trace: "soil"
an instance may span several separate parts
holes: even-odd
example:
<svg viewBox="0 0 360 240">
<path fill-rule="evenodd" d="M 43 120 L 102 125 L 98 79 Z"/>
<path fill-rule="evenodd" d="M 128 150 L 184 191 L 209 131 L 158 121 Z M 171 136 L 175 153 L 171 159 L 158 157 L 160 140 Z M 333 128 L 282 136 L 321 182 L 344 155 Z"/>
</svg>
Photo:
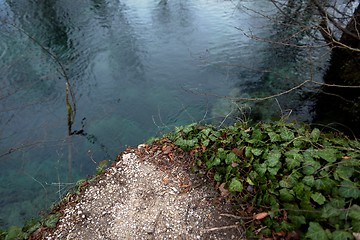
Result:
<svg viewBox="0 0 360 240">
<path fill-rule="evenodd" d="M 193 173 L 189 170 L 194 158 L 177 148 L 170 142 L 164 140 L 151 145 L 142 144 L 135 148 L 128 149 L 119 155 L 116 161 L 100 175 L 84 183 L 79 194 L 71 194 L 53 211 L 62 214 L 55 228 L 43 227 L 39 228 L 29 239 L 46 239 L 50 240 L 61 239 L 87 240 L 96 239 L 196 239 L 244 239 L 243 219 L 231 206 L 206 178 Z"/>
</svg>

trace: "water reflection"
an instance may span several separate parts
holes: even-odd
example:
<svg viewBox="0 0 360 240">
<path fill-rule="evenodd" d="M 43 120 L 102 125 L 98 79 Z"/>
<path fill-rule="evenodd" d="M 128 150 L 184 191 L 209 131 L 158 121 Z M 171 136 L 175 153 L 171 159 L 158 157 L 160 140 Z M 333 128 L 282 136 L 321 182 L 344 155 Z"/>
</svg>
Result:
<svg viewBox="0 0 360 240">
<path fill-rule="evenodd" d="M 2 227 L 12 224 L 19 224 L 61 197 L 76 180 L 93 173 L 97 162 L 103 159 L 113 159 L 127 145 L 135 145 L 143 142 L 150 137 L 172 129 L 176 125 L 199 121 L 219 124 L 233 109 L 233 102 L 223 101 L 211 96 L 193 94 L 190 90 L 220 95 L 245 96 L 268 93 L 287 88 L 301 79 L 294 73 L 294 67 L 304 52 L 289 48 L 285 50 L 252 40 L 239 29 L 264 37 L 277 36 L 282 33 L 282 27 L 269 24 L 267 20 L 256 15 L 256 11 L 262 11 L 267 14 L 277 14 L 268 2 L 241 1 L 238 6 L 231 1 L 187 1 L 95 0 L 74 1 L 70 0 L 32 1 L 8 1 L 1 4 L 1 19 L 5 16 L 10 25 L 1 26 L 0 40 L 0 75 L 3 79 L 0 83 L 0 189 L 2 193 L 0 213 Z M 73 129 L 77 134 L 67 136 L 67 112 L 65 100 L 65 81 L 58 64 L 42 47 L 54 54 L 65 68 L 75 94 L 77 111 Z M 287 51 L 295 52 L 282 63 L 282 58 L 287 55 Z M 296 99 L 290 107 L 296 107 Z M 33 37 L 40 45 L 29 37 Z"/>
</svg>

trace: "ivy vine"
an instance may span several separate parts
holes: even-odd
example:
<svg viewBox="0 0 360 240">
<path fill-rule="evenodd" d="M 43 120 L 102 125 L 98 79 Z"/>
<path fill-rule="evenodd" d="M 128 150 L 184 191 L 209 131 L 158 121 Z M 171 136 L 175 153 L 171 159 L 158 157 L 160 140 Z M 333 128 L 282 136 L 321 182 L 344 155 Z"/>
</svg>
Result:
<svg viewBox="0 0 360 240">
<path fill-rule="evenodd" d="M 262 236 L 272 236 L 277 233 L 300 231 L 302 238 L 319 240 L 326 239 L 353 239 L 360 229 L 360 143 L 356 140 L 352 140 L 339 133 L 323 133 L 317 128 L 312 129 L 306 124 L 285 123 L 280 121 L 272 123 L 259 123 L 250 127 L 240 123 L 220 129 L 210 126 L 202 126 L 195 124 L 179 127 L 168 136 L 176 145 L 193 154 L 196 160 L 193 167 L 195 171 L 212 177 L 216 183 L 224 185 L 227 190 L 232 193 L 232 199 L 237 204 L 247 203 L 267 211 L 266 217 L 260 221 L 265 226 L 261 232 Z M 250 231 L 255 229 L 249 226 Z"/>
</svg>

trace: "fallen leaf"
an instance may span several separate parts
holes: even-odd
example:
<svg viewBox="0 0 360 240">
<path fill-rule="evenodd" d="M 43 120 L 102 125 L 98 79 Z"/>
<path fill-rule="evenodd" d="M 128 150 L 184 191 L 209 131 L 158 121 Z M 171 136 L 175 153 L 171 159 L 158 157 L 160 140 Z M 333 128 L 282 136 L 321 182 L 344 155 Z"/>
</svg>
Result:
<svg viewBox="0 0 360 240">
<path fill-rule="evenodd" d="M 287 232 L 283 230 L 283 231 L 276 232 L 272 233 L 276 236 L 280 236 L 283 237 L 287 235 Z"/>
<path fill-rule="evenodd" d="M 162 181 L 164 185 L 168 185 L 170 180 L 169 179 L 166 175 L 165 177 L 163 177 Z"/>
<path fill-rule="evenodd" d="M 245 148 L 245 145 L 242 149 L 234 148 L 233 147 L 232 151 L 236 156 L 241 157 L 243 156 L 243 152 Z"/>
<path fill-rule="evenodd" d="M 352 235 L 353 233 L 353 235 L 356 240 L 360 240 L 360 233 L 353 232 Z"/>
<path fill-rule="evenodd" d="M 173 157 L 174 154 L 173 153 L 169 153 L 168 156 L 172 162 L 174 159 L 174 155 Z"/>
<path fill-rule="evenodd" d="M 253 219 L 256 220 L 260 220 L 268 216 L 269 215 L 268 212 L 261 212 L 263 213 L 259 213 L 255 215 L 254 215 Z"/>
<path fill-rule="evenodd" d="M 248 133 L 252 131 L 252 128 L 250 127 L 247 129 L 243 131 L 246 133 Z"/>
<path fill-rule="evenodd" d="M 162 148 L 163 153 L 165 154 L 169 154 L 173 149 L 173 147 L 168 145 L 164 145 Z"/>
<path fill-rule="evenodd" d="M 222 197 L 225 197 L 229 195 L 229 191 L 226 189 L 225 188 L 225 183 L 221 183 L 223 184 L 220 184 L 219 189 Z"/>
</svg>

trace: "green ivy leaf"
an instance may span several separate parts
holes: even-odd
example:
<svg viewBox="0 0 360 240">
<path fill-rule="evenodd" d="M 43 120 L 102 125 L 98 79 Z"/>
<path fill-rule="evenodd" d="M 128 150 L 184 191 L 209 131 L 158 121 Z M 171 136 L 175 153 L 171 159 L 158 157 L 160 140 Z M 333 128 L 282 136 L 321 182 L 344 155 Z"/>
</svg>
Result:
<svg viewBox="0 0 360 240">
<path fill-rule="evenodd" d="M 209 137 L 212 141 L 216 141 L 219 137 L 220 139 L 221 133 L 218 131 L 213 131 L 210 133 L 212 133 Z"/>
<path fill-rule="evenodd" d="M 345 199 L 343 198 L 332 198 L 330 203 L 331 205 L 332 206 L 339 209 L 344 209 L 346 204 Z"/>
<path fill-rule="evenodd" d="M 321 217 L 324 218 L 331 218 L 340 216 L 340 212 L 339 209 L 332 206 L 331 203 L 326 204 L 322 209 L 321 212 Z"/>
<path fill-rule="evenodd" d="M 301 199 L 303 195 L 304 189 L 305 191 L 305 187 L 304 183 L 300 182 L 297 182 L 293 188 L 294 191 L 297 197 Z"/>
<path fill-rule="evenodd" d="M 51 228 L 55 228 L 60 217 L 60 213 L 54 213 L 56 214 L 52 214 L 48 215 L 44 222 L 44 225 Z"/>
<path fill-rule="evenodd" d="M 287 157 L 285 160 L 287 169 L 290 170 L 296 169 L 296 168 L 300 167 L 301 163 L 297 159 L 293 158 L 291 158 Z"/>
<path fill-rule="evenodd" d="M 267 169 L 269 173 L 273 176 L 276 176 L 281 167 L 280 163 L 278 166 L 272 167 L 268 167 Z"/>
<path fill-rule="evenodd" d="M 306 175 L 313 175 L 321 166 L 322 165 L 318 162 L 313 160 L 307 159 L 309 160 L 305 160 L 305 162 L 303 164 L 302 172 Z"/>
<path fill-rule="evenodd" d="M 356 199 L 359 198 L 360 194 L 360 190 L 358 188 L 353 182 L 346 180 L 345 180 L 341 182 L 341 186 L 339 188 L 339 192 L 340 196 L 347 198 L 352 198 Z"/>
<path fill-rule="evenodd" d="M 40 220 L 32 219 L 28 221 L 27 220 L 22 230 L 27 233 L 31 234 L 32 233 L 41 227 L 41 223 L 38 221 Z M 0 238 L 1 240 L 1 236 Z"/>
<path fill-rule="evenodd" d="M 261 175 L 264 175 L 267 170 L 267 164 L 265 163 L 261 163 L 263 164 L 257 164 L 254 166 L 256 171 L 257 172 Z"/>
<path fill-rule="evenodd" d="M 258 148 L 253 148 L 251 149 L 251 153 L 252 153 L 256 156 L 260 156 L 263 152 L 263 150 Z"/>
<path fill-rule="evenodd" d="M 359 206 L 355 204 L 350 208 L 349 215 L 349 217 L 355 220 L 356 220 L 360 221 L 360 206 Z"/>
<path fill-rule="evenodd" d="M 235 153 L 231 152 L 227 154 L 225 161 L 225 163 L 229 165 L 233 163 L 233 162 L 237 162 L 238 160 L 238 158 Z"/>
<path fill-rule="evenodd" d="M 280 133 L 281 139 L 283 139 L 285 141 L 289 141 L 295 138 L 294 133 L 287 128 L 288 127 L 284 127 L 280 129 Z"/>
<path fill-rule="evenodd" d="M 303 144 L 304 144 L 307 142 L 301 139 L 297 139 L 293 141 L 293 143 L 294 147 L 299 148 L 303 146 Z"/>
<path fill-rule="evenodd" d="M 353 167 L 350 167 L 342 165 L 338 165 L 334 173 L 334 177 L 338 179 L 340 178 L 344 180 L 348 180 L 353 174 L 355 170 Z"/>
<path fill-rule="evenodd" d="M 280 135 L 272 131 L 267 133 L 269 137 L 271 142 L 277 142 L 281 140 L 281 139 Z"/>
<path fill-rule="evenodd" d="M 280 194 L 280 199 L 286 202 L 290 202 L 294 201 L 294 194 L 293 190 L 285 189 L 287 188 L 282 188 L 282 190 L 281 188 L 279 192 Z"/>
<path fill-rule="evenodd" d="M 209 145 L 210 141 L 209 139 L 206 139 L 202 141 L 202 145 L 207 147 Z"/>
<path fill-rule="evenodd" d="M 222 174 L 218 172 L 217 171 L 214 175 L 214 180 L 218 182 L 221 182 L 222 178 Z"/>
<path fill-rule="evenodd" d="M 227 156 L 227 153 L 230 151 L 226 151 L 222 148 L 218 148 L 216 154 L 217 157 L 221 159 L 225 160 Z"/>
<path fill-rule="evenodd" d="M 213 168 L 211 167 L 217 166 L 221 164 L 221 159 L 217 157 L 212 156 L 214 157 L 210 158 L 210 160 L 206 162 L 206 165 L 208 169 Z"/>
<path fill-rule="evenodd" d="M 211 130 L 210 128 L 206 128 L 202 130 L 201 129 L 201 133 L 205 136 L 206 136 L 206 137 L 210 134 Z"/>
<path fill-rule="evenodd" d="M 8 230 L 6 238 L 5 238 L 6 240 L 11 239 L 11 240 L 24 239 L 26 238 L 25 234 L 20 227 L 16 226 L 10 226 Z"/>
<path fill-rule="evenodd" d="M 326 148 L 318 150 L 317 151 L 317 155 L 328 162 L 331 163 L 335 162 L 337 159 L 338 150 L 333 148 L 327 147 Z"/>
<path fill-rule="evenodd" d="M 240 182 L 238 178 L 235 177 L 231 179 L 229 186 L 229 191 L 236 192 L 242 192 L 243 188 L 243 186 L 241 182 Z"/>
<path fill-rule="evenodd" d="M 247 158 L 251 158 L 252 156 L 252 147 L 248 146 L 245 148 L 245 157 Z"/>
<path fill-rule="evenodd" d="M 297 152 L 299 152 L 299 149 L 291 149 L 285 153 L 286 158 L 285 160 L 287 168 L 290 170 L 294 169 L 300 166 L 302 161 L 303 161 L 303 156 Z"/>
<path fill-rule="evenodd" d="M 327 192 L 331 192 L 332 188 L 336 186 L 336 182 L 328 177 L 323 177 L 325 178 L 320 178 L 315 180 L 315 188 L 318 190 L 322 190 Z"/>
<path fill-rule="evenodd" d="M 305 237 L 310 239 L 317 240 L 328 240 L 328 237 L 325 230 L 323 229 L 319 223 L 315 222 L 310 222 L 309 225 L 309 227 Z"/>
<path fill-rule="evenodd" d="M 308 150 L 307 148 L 303 154 L 304 160 L 313 160 L 315 156 L 316 157 L 317 157 L 316 152 L 316 150 L 312 148 L 308 148 Z"/>
<path fill-rule="evenodd" d="M 299 228 L 301 225 L 306 224 L 306 220 L 305 216 L 298 215 L 293 214 L 289 214 L 288 217 L 288 219 L 292 222 L 290 223 L 294 224 L 296 228 Z"/>
<path fill-rule="evenodd" d="M 259 141 L 262 140 L 263 137 L 262 134 L 261 130 L 257 128 L 254 128 L 251 136 L 252 139 L 259 140 Z"/>
<path fill-rule="evenodd" d="M 302 181 L 307 185 L 311 187 L 314 186 L 315 182 L 314 176 L 310 175 L 312 176 L 305 176 Z"/>
<path fill-rule="evenodd" d="M 320 130 L 316 128 L 314 128 L 311 133 L 310 136 L 311 141 L 316 143 L 318 140 L 320 136 Z"/>
<path fill-rule="evenodd" d="M 341 230 L 337 230 L 332 233 L 332 239 L 335 240 L 342 240 L 353 239 L 353 235 L 349 232 Z"/>
<path fill-rule="evenodd" d="M 353 219 L 351 223 L 352 228 L 353 232 L 360 232 L 360 220 L 355 220 Z"/>
<path fill-rule="evenodd" d="M 194 147 L 197 142 L 198 144 L 198 140 L 197 138 L 189 140 L 181 138 L 179 138 L 175 141 L 175 145 L 176 145 L 185 150 L 189 150 Z"/>
<path fill-rule="evenodd" d="M 311 194 L 311 198 L 317 203 L 320 205 L 323 205 L 325 203 L 326 199 L 321 193 L 316 192 L 316 193 Z"/>
<path fill-rule="evenodd" d="M 279 182 L 279 186 L 283 188 L 289 188 L 293 187 L 293 185 L 290 180 L 289 178 L 285 178 Z"/>
<path fill-rule="evenodd" d="M 269 167 L 275 167 L 279 162 L 281 155 L 280 151 L 275 149 L 271 150 L 267 157 L 267 163 Z"/>
</svg>

